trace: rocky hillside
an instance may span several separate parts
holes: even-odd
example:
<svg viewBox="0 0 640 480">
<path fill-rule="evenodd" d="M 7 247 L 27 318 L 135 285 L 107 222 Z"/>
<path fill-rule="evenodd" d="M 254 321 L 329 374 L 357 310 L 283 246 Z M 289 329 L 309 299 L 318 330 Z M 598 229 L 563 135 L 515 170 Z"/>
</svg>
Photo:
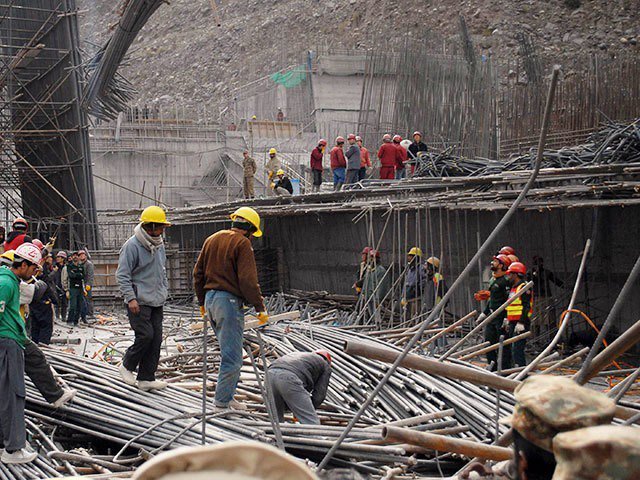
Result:
<svg viewBox="0 0 640 480">
<path fill-rule="evenodd" d="M 516 62 L 519 46 L 516 38 L 519 31 L 528 33 L 542 56 L 561 62 L 568 57 L 595 52 L 611 55 L 624 53 L 640 54 L 640 0 L 517 0 L 437 0 L 172 0 L 160 8 L 145 27 L 130 50 L 131 59 L 121 70 L 138 89 L 140 101 L 145 102 L 166 95 L 190 107 L 202 104 L 217 105 L 230 95 L 234 88 L 274 72 L 285 66 L 300 63 L 305 51 L 320 46 L 346 49 L 375 47 L 404 41 L 405 37 L 428 42 L 433 49 L 455 49 L 460 44 L 458 15 L 464 15 L 476 50 L 504 62 Z M 116 11 L 121 0 L 77 0 L 81 14 L 81 33 L 87 42 L 102 44 L 109 35 L 108 26 L 118 21 Z M 218 5 L 214 11 L 211 1 Z"/>
</svg>

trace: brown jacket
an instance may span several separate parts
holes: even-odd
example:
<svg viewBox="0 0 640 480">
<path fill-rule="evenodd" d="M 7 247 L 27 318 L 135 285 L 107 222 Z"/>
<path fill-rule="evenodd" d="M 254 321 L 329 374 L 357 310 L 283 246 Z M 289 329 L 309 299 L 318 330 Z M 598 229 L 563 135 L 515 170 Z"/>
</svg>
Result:
<svg viewBox="0 0 640 480">
<path fill-rule="evenodd" d="M 222 230 L 208 237 L 204 243 L 194 269 L 194 288 L 200 305 L 204 305 L 206 290 L 221 290 L 226 291 L 241 298 L 245 304 L 254 306 L 258 312 L 265 310 L 260 287 L 258 281 L 257 269 L 253 250 L 249 239 L 234 230 Z"/>
</svg>

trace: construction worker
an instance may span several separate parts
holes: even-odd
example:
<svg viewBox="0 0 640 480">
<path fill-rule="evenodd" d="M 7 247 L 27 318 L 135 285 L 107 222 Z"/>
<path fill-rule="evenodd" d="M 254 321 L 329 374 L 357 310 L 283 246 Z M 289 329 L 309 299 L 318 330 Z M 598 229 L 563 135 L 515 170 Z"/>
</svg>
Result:
<svg viewBox="0 0 640 480">
<path fill-rule="evenodd" d="M 432 256 L 426 260 L 427 281 L 426 284 L 426 289 L 424 299 L 424 307 L 426 311 L 433 309 L 438 304 L 439 304 L 446 292 L 446 284 L 444 278 L 439 270 L 440 266 L 440 261 L 438 257 Z"/>
<path fill-rule="evenodd" d="M 371 247 L 367 246 L 362 249 L 361 255 L 361 261 L 359 265 L 359 270 L 352 288 L 355 289 L 358 295 L 362 292 L 364 277 L 369 260 L 369 253 L 372 249 Z"/>
<path fill-rule="evenodd" d="M 94 309 L 92 296 L 95 279 L 95 268 L 93 262 L 88 257 L 87 250 L 80 250 L 78 253 L 79 260 L 84 269 L 84 300 L 86 307 L 86 315 L 90 318 L 94 318 Z"/>
<path fill-rule="evenodd" d="M 51 279 L 55 287 L 57 296 L 56 315 L 61 320 L 66 318 L 67 310 L 67 300 L 65 290 L 63 286 L 62 275 L 66 266 L 67 254 L 63 249 L 57 252 L 55 259 L 55 262 L 53 266 Z"/>
<path fill-rule="evenodd" d="M 84 289 L 84 268 L 79 259 L 79 252 L 74 252 L 71 257 L 71 262 L 66 265 L 66 277 L 68 281 L 66 294 L 69 301 L 69 307 L 67 321 L 68 326 L 77 326 L 80 318 L 86 311 L 83 307 L 85 290 Z M 86 318 L 84 318 L 82 323 L 86 323 Z"/>
<path fill-rule="evenodd" d="M 407 263 L 403 293 L 401 301 L 401 305 L 403 309 L 407 309 L 411 319 L 422 312 L 422 305 L 425 287 L 427 282 L 427 271 L 422 261 L 422 250 L 418 247 L 413 246 L 407 254 Z"/>
<path fill-rule="evenodd" d="M 365 271 L 363 282 L 362 292 L 364 303 L 370 315 L 378 319 L 380 315 L 380 305 L 387 295 L 390 288 L 390 280 L 385 268 L 381 264 L 381 256 L 379 250 L 371 249 L 369 252 L 369 257 L 367 267 Z"/>
<path fill-rule="evenodd" d="M 377 156 L 381 163 L 380 172 L 380 179 L 395 179 L 395 173 L 396 160 L 398 153 L 397 149 L 393 143 L 391 135 L 385 134 L 383 137 L 383 142 L 378 151 Z"/>
<path fill-rule="evenodd" d="M 54 307 L 57 303 L 57 295 L 52 284 L 45 277 L 44 272 L 40 272 L 37 277 L 35 288 L 34 296 L 29 305 L 29 315 L 31 327 L 30 332 L 31 339 L 37 344 L 50 344 L 51 338 L 53 331 L 53 323 Z"/>
<path fill-rule="evenodd" d="M 34 385 L 41 394 L 43 398 L 55 408 L 59 408 L 72 400 L 77 392 L 72 389 L 61 389 L 53 375 L 52 370 L 44 355 L 34 342 L 28 339 L 24 347 L 24 367 L 26 375 L 31 379 Z M 25 311 L 23 307 L 27 302 L 32 302 L 35 295 L 35 285 L 27 285 L 25 281 L 20 281 L 20 315 L 25 322 Z M 0 260 L 3 266 L 10 268 L 15 259 L 14 251 L 8 251 L 1 255 Z M 28 289 L 22 286 L 33 287 Z"/>
<path fill-rule="evenodd" d="M 367 169 L 371 168 L 372 165 L 370 157 L 370 153 L 367 148 L 364 147 L 362 139 L 360 136 L 356 136 L 356 144 L 360 147 L 361 155 L 361 162 L 359 172 L 359 181 L 366 179 Z"/>
<path fill-rule="evenodd" d="M 162 341 L 163 306 L 168 296 L 168 282 L 166 274 L 166 253 L 162 235 L 167 227 L 171 225 L 167 220 L 165 211 L 160 206 L 149 206 L 143 210 L 138 224 L 134 229 L 134 235 L 125 242 L 120 252 L 116 277 L 119 288 L 126 304 L 129 323 L 135 334 L 134 343 L 127 350 L 118 371 L 126 384 L 133 385 L 144 391 L 161 390 L 167 387 L 167 382 L 156 380 L 155 376 L 159 360 Z"/>
<path fill-rule="evenodd" d="M 241 207 L 229 216 L 232 221 L 231 228 L 219 231 L 208 237 L 205 241 L 194 268 L 194 287 L 198 300 L 201 315 L 210 321 L 220 344 L 221 352 L 221 360 L 215 394 L 214 407 L 218 410 L 229 408 L 236 409 L 247 409 L 244 405 L 234 399 L 242 365 L 244 317 L 243 303 L 254 307 L 261 325 L 267 324 L 269 318 L 266 312 L 260 288 L 254 254 L 249 237 L 261 237 L 260 218 L 256 211 L 248 207 Z"/>
<path fill-rule="evenodd" d="M 232 480 L 319 480 L 305 463 L 300 461 L 289 454 L 274 447 L 257 441 L 225 441 L 220 443 L 203 446 L 177 448 L 157 455 L 135 470 L 132 480 L 196 480 L 209 479 Z"/>
<path fill-rule="evenodd" d="M 266 168 L 269 182 L 271 181 L 275 175 L 276 172 L 281 169 L 281 163 L 277 155 L 277 151 L 274 147 L 269 150 L 269 159 L 266 164 Z"/>
<path fill-rule="evenodd" d="M 531 291 L 527 291 L 506 307 L 507 316 L 503 323 L 503 327 L 506 333 L 506 338 L 510 338 L 530 330 L 531 318 L 533 302 L 533 295 Z M 518 261 L 510 264 L 506 273 L 511 285 L 509 298 L 514 296 L 525 286 L 526 266 Z M 503 354 L 508 361 L 512 349 L 512 356 L 513 365 L 521 367 L 526 365 L 525 351 L 526 343 L 526 339 L 522 339 L 511 345 L 505 347 Z"/>
<path fill-rule="evenodd" d="M 21 218 L 16 218 L 12 225 L 13 230 L 8 234 L 6 239 L 4 243 L 4 250 L 7 251 L 12 250 L 16 251 L 17 247 L 24 243 L 28 243 L 32 242 L 32 238 L 26 233 L 28 229 L 28 223 L 25 219 Z"/>
<path fill-rule="evenodd" d="M 279 170 L 276 172 L 276 176 L 273 180 L 272 184 L 272 188 L 277 196 L 291 196 L 293 193 L 293 187 L 291 182 L 289 178 L 285 174 L 284 170 Z"/>
<path fill-rule="evenodd" d="M 428 153 L 428 148 L 426 144 L 422 140 L 422 133 L 419 131 L 415 131 L 412 136 L 413 142 L 409 145 L 408 150 L 408 154 L 410 158 L 411 165 L 411 173 L 413 174 L 415 170 L 415 167 L 421 155 Z"/>
<path fill-rule="evenodd" d="M 330 163 L 333 175 L 334 191 L 340 190 L 345 182 L 346 168 L 347 164 L 343 149 L 345 141 L 342 136 L 338 136 L 335 141 L 335 145 L 330 152 Z"/>
<path fill-rule="evenodd" d="M 407 160 L 407 149 L 401 145 L 402 140 L 401 136 L 397 134 L 393 136 L 393 144 L 397 151 L 395 165 L 395 179 L 401 179 L 406 178 L 406 173 L 405 164 Z"/>
<path fill-rule="evenodd" d="M 325 399 L 331 375 L 331 354 L 325 350 L 317 350 L 313 353 L 305 352 L 298 352 L 285 355 L 272 362 L 268 369 L 269 388 L 272 394 L 279 423 L 283 422 L 285 409 L 291 411 L 301 424 L 308 424 L 319 425 L 320 423 L 316 410 Z"/>
<path fill-rule="evenodd" d="M 281 108 L 279 106 L 276 117 L 276 121 L 281 122 L 283 122 L 285 118 L 284 114 Z"/>
<path fill-rule="evenodd" d="M 609 424 L 613 419 L 616 407 L 614 401 L 603 394 L 580 386 L 569 378 L 550 375 L 537 375 L 528 378 L 516 388 L 514 394 L 516 402 L 513 415 L 503 421 L 513 427 L 515 468 L 518 479 L 541 479 L 552 480 L 556 466 L 556 460 L 553 453 L 554 438 L 559 434 L 593 426 Z M 570 477 L 577 480 L 584 477 Z"/>
<path fill-rule="evenodd" d="M 489 290 L 475 292 L 474 298 L 479 301 L 488 300 L 487 306 L 481 315 L 476 319 L 478 324 L 484 321 L 485 318 L 507 301 L 511 287 L 509 280 L 505 275 L 510 263 L 509 259 L 506 255 L 500 254 L 492 258 L 490 266 L 492 277 L 489 284 Z M 506 313 L 504 310 L 485 326 L 485 341 L 489 341 L 491 345 L 497 344 L 503 331 L 503 323 L 506 317 Z M 487 362 L 493 365 L 492 370 L 497 370 L 497 351 L 495 350 L 487 353 Z M 503 355 L 503 365 L 508 365 L 510 362 L 506 360 Z"/>
<path fill-rule="evenodd" d="M 28 341 L 25 323 L 20 314 L 20 281 L 30 279 L 36 272 L 42 259 L 40 250 L 31 243 L 23 243 L 14 251 L 14 259 L 10 267 L 0 267 L 0 386 L 0 445 L 3 449 L 0 459 L 4 464 L 18 464 L 29 463 L 37 457 L 37 453 L 25 451 L 26 441 L 26 432 L 24 414 L 25 398 L 24 367 L 24 348 Z"/>
<path fill-rule="evenodd" d="M 257 171 L 257 166 L 256 162 L 249 154 L 249 150 L 244 150 L 243 153 L 243 190 L 244 198 L 250 199 L 255 197 L 254 186 L 254 178 Z"/>
<path fill-rule="evenodd" d="M 347 165 L 346 184 L 353 184 L 358 182 L 361 163 L 361 151 L 359 146 L 356 142 L 356 138 L 355 134 L 349 134 L 347 139 L 349 146 L 345 154 L 347 161 Z"/>
<path fill-rule="evenodd" d="M 640 429 L 629 426 L 600 425 L 558 434 L 553 438 L 553 451 L 557 465 L 551 480 L 636 480 L 640 478 Z"/>
<path fill-rule="evenodd" d="M 320 139 L 316 147 L 311 151 L 310 166 L 311 170 L 313 179 L 312 184 L 312 192 L 319 192 L 322 184 L 323 162 L 323 156 L 328 142 L 324 139 Z"/>
</svg>

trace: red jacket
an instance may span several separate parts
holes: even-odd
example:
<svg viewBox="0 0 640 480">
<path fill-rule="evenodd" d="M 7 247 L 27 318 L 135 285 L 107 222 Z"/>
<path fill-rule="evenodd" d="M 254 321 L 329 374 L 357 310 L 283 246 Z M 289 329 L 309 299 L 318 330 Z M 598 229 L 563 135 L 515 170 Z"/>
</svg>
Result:
<svg viewBox="0 0 640 480">
<path fill-rule="evenodd" d="M 346 168 L 346 159 L 344 154 L 343 149 L 335 145 L 330 152 L 330 164 L 332 169 L 339 168 Z"/>
<path fill-rule="evenodd" d="M 323 171 L 323 155 L 322 151 L 320 151 L 319 147 L 316 147 L 311 151 L 310 164 L 312 170 Z"/>
<path fill-rule="evenodd" d="M 377 155 L 383 167 L 394 167 L 396 164 L 396 159 L 398 155 L 397 149 L 393 143 L 383 143 L 378 151 Z"/>
<path fill-rule="evenodd" d="M 407 151 L 402 145 L 398 144 L 394 144 L 397 150 L 396 163 L 395 168 L 396 166 L 396 170 L 401 170 L 405 168 L 404 162 L 408 161 L 407 160 Z"/>
<path fill-rule="evenodd" d="M 370 167 L 371 167 L 370 153 L 369 152 L 365 147 L 361 147 L 361 168 Z"/>
<path fill-rule="evenodd" d="M 15 231 L 11 231 L 8 235 L 6 240 L 4 244 L 5 251 L 14 250 L 24 243 L 30 242 L 32 241 L 31 237 L 21 232 Z"/>
</svg>

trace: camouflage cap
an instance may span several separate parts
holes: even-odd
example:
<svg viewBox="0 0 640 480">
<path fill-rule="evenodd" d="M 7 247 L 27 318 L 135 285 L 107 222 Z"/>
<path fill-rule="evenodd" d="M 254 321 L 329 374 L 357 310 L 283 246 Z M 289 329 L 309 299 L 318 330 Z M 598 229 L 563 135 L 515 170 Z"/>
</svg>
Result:
<svg viewBox="0 0 640 480">
<path fill-rule="evenodd" d="M 616 409 L 614 401 L 603 394 L 580 386 L 569 378 L 549 375 L 537 375 L 528 378 L 516 388 L 514 394 L 516 401 L 513 416 L 506 421 L 526 439 L 532 443 L 548 451 L 552 451 L 552 439 L 556 434 L 577 429 L 611 423 Z"/>
<path fill-rule="evenodd" d="M 634 480 L 640 478 L 640 428 L 605 425 L 576 430 L 557 435 L 553 441 L 553 448 L 557 462 L 557 466 L 552 480 Z"/>
</svg>

